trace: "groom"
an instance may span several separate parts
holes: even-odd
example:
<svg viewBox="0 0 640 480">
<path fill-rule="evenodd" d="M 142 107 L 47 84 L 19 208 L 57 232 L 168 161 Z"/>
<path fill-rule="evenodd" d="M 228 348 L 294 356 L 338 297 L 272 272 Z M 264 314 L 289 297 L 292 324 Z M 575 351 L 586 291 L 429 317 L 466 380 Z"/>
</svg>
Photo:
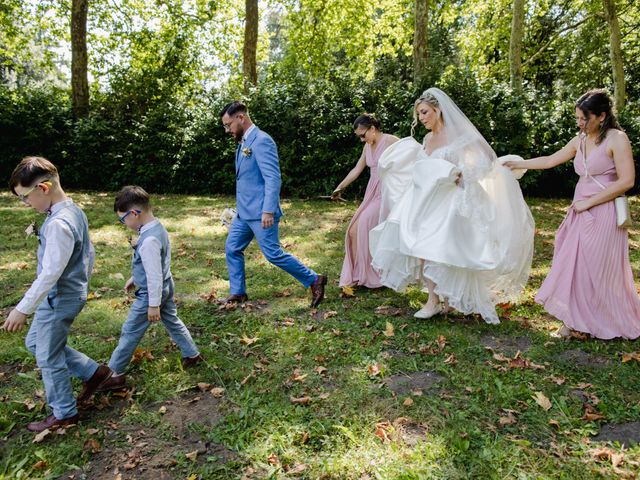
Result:
<svg viewBox="0 0 640 480">
<path fill-rule="evenodd" d="M 284 270 L 298 280 L 305 288 L 310 287 L 312 296 L 311 307 L 317 307 L 323 299 L 327 277 L 316 273 L 301 263 L 297 258 L 283 251 L 279 241 L 278 224 L 282 213 L 279 202 L 281 179 L 277 149 L 276 145 L 272 138 L 252 123 L 246 106 L 237 100 L 224 106 L 220 114 L 224 129 L 238 142 L 235 159 L 237 216 L 231 226 L 225 245 L 225 251 L 230 283 L 230 296 L 226 299 L 226 303 L 235 303 L 247 301 L 244 261 L 244 251 L 255 236 L 263 254 L 268 261 Z"/>
</svg>

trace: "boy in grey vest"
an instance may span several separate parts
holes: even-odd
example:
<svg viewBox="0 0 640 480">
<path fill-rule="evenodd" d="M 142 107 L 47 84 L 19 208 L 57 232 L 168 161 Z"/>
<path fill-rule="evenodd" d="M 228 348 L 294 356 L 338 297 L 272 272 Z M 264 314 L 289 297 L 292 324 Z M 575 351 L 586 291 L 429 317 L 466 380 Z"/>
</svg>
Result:
<svg viewBox="0 0 640 480">
<path fill-rule="evenodd" d="M 183 366 L 188 367 L 198 364 L 203 360 L 187 328 L 179 318 L 174 300 L 174 284 L 170 270 L 171 258 L 171 249 L 167 231 L 153 214 L 148 193 L 139 186 L 126 186 L 117 194 L 114 204 L 114 210 L 123 224 L 128 228 L 139 233 L 137 244 L 133 246 L 132 275 L 125 285 L 125 291 L 137 287 L 135 294 L 136 298 L 121 331 L 120 340 L 109 361 L 109 366 L 115 373 L 98 387 L 98 391 L 116 390 L 126 388 L 124 371 L 150 323 L 160 320 L 181 352 Z"/>
<path fill-rule="evenodd" d="M 78 403 L 88 400 L 100 384 L 109 378 L 113 372 L 105 365 L 100 365 L 90 358 L 67 345 L 67 337 L 72 323 L 86 302 L 95 255 L 89 236 L 87 219 L 83 211 L 66 195 L 61 186 L 57 169 L 51 162 L 41 157 L 25 157 L 14 170 L 9 183 L 12 192 L 23 202 L 39 212 L 48 214 L 38 233 L 37 268 L 37 277 L 20 302 L 9 314 L 1 329 L 11 332 L 18 331 L 24 326 L 29 315 L 36 312 L 25 340 L 27 348 L 34 354 L 43 379 L 47 401 L 53 412 L 42 421 L 29 423 L 27 429 L 36 432 L 77 423 L 78 415 L 76 400 L 73 395 L 70 377 L 74 376 L 84 380 L 84 388 L 78 398 Z"/>
</svg>

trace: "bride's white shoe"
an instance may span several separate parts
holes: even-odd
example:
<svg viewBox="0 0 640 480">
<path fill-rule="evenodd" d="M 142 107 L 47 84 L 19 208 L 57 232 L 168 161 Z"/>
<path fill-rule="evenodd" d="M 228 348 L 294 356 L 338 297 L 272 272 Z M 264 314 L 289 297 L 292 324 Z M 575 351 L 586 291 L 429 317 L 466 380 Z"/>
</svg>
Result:
<svg viewBox="0 0 640 480">
<path fill-rule="evenodd" d="M 441 303 L 434 304 L 436 305 L 431 304 L 427 304 L 417 311 L 414 315 L 415 318 L 427 319 L 432 317 L 437 314 L 443 312 L 443 307 Z"/>
</svg>

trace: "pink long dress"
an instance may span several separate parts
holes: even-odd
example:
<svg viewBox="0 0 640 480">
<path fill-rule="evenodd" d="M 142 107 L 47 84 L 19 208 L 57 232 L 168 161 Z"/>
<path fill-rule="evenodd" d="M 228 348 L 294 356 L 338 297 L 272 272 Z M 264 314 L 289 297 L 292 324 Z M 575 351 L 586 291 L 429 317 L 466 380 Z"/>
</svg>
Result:
<svg viewBox="0 0 640 480">
<path fill-rule="evenodd" d="M 366 188 L 364 199 L 355 213 L 347 229 L 345 240 L 345 256 L 340 278 L 340 286 L 351 286 L 358 285 L 370 288 L 378 288 L 382 286 L 379 276 L 371 266 L 371 257 L 369 249 L 369 231 L 379 224 L 381 197 L 380 184 L 378 174 L 378 159 L 389 144 L 389 136 L 384 134 L 374 149 L 367 143 L 364 148 L 366 163 L 370 170 L 370 178 Z M 349 232 L 355 226 L 356 230 L 356 250 L 352 251 Z"/>
<path fill-rule="evenodd" d="M 568 327 L 601 339 L 620 337 L 631 339 L 640 337 L 640 300 L 637 293 L 629 260 L 627 230 L 617 227 L 614 201 L 609 201 L 580 213 L 570 208 L 556 235 L 555 248 L 551 270 L 535 298 L 551 314 L 565 323 Z M 605 186 L 616 180 L 617 176 L 613 160 L 607 153 L 607 138 L 587 155 L 588 173 Z M 574 202 L 597 194 L 603 189 L 586 175 L 583 154 L 579 148 L 574 161 L 574 168 L 580 179 L 575 189 Z"/>
</svg>

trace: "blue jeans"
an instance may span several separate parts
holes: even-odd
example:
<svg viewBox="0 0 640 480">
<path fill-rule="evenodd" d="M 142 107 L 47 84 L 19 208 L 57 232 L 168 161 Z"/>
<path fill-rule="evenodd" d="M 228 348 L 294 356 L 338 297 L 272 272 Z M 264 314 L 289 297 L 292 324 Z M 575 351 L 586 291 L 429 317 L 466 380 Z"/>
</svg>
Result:
<svg viewBox="0 0 640 480">
<path fill-rule="evenodd" d="M 73 376 L 86 381 L 94 374 L 98 367 L 96 362 L 84 354 L 66 345 L 70 326 L 83 307 L 86 301 L 75 297 L 71 298 L 56 296 L 46 298 L 38 307 L 26 337 L 25 343 L 28 350 L 34 354 L 38 367 L 40 368 L 48 403 L 57 419 L 65 419 L 77 414 L 76 402 L 72 389 L 70 378 Z"/>
<path fill-rule="evenodd" d="M 246 294 L 246 282 L 244 260 L 244 251 L 255 236 L 262 253 L 269 262 L 290 274 L 306 288 L 310 286 L 318 277 L 317 273 L 302 264 L 297 258 L 283 250 L 280 244 L 278 227 L 280 219 L 275 219 L 274 224 L 268 228 L 263 228 L 260 220 L 244 220 L 237 217 L 232 224 L 225 245 L 226 260 L 228 269 L 231 294 Z"/>
<path fill-rule="evenodd" d="M 117 374 L 123 374 L 135 350 L 150 324 L 148 317 L 148 295 L 146 291 L 137 290 L 136 297 L 128 316 L 122 327 L 121 334 L 118 345 L 114 351 L 109 362 L 109 367 Z M 177 309 L 173 297 L 175 288 L 172 280 L 164 286 L 160 308 L 161 321 L 172 339 L 181 351 L 182 357 L 192 357 L 197 356 L 199 352 L 187 328 L 177 315 Z"/>
</svg>

